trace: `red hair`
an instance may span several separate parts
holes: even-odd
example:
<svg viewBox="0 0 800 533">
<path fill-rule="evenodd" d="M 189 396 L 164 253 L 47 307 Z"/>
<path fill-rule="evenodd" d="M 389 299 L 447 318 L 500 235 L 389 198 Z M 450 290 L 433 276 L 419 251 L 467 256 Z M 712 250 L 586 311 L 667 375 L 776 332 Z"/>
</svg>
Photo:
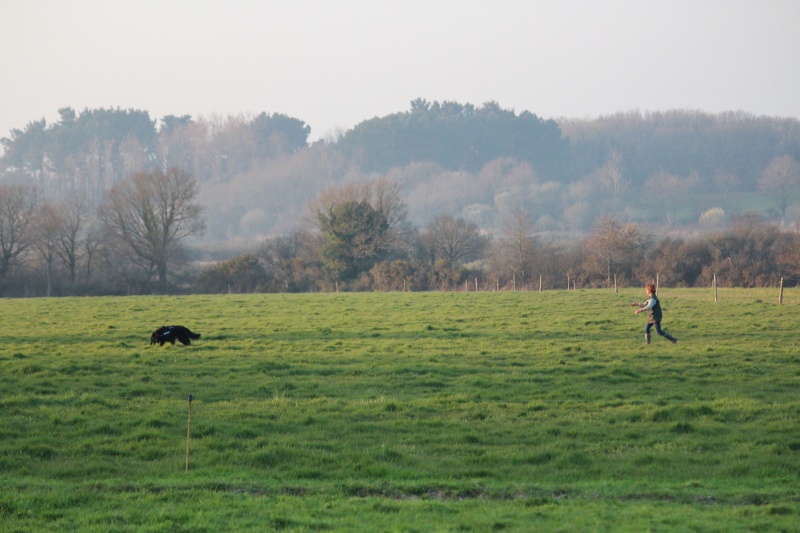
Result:
<svg viewBox="0 0 800 533">
<path fill-rule="evenodd" d="M 647 284 L 645 288 L 647 292 L 651 293 L 652 294 L 656 294 L 656 288 L 654 284 Z"/>
</svg>

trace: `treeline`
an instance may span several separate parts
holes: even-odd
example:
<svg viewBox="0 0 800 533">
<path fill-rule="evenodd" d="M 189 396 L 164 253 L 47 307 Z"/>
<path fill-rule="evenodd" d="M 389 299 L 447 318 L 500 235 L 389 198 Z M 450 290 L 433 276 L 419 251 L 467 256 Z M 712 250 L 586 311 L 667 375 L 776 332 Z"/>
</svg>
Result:
<svg viewBox="0 0 800 533">
<path fill-rule="evenodd" d="M 515 112 L 490 101 L 480 106 L 416 99 L 409 110 L 367 120 L 330 138 L 309 144 L 310 127 L 299 119 L 276 113 L 219 117 L 163 116 L 157 123 L 141 110 L 104 109 L 77 111 L 64 107 L 57 122 L 34 121 L 2 139 L 4 152 L 0 165 L 0 183 L 34 185 L 42 196 L 56 202 L 76 193 L 96 208 L 109 188 L 134 172 L 180 167 L 196 178 L 200 186 L 198 200 L 206 207 L 207 227 L 205 242 L 250 242 L 291 233 L 300 227 L 305 208 L 315 195 L 331 185 L 387 179 L 398 183 L 408 206 L 409 220 L 422 228 L 443 213 L 475 223 L 485 232 L 495 234 L 511 209 L 529 210 L 538 232 L 560 238 L 590 231 L 597 218 L 610 213 L 658 232 L 724 224 L 736 213 L 755 211 L 783 224 L 797 218 L 798 184 L 795 161 L 800 160 L 800 123 L 795 119 L 757 117 L 744 113 L 711 114 L 685 110 L 652 113 L 630 112 L 589 120 L 545 120 L 528 111 Z"/>
<path fill-rule="evenodd" d="M 307 228 L 265 240 L 251 250 L 217 261 L 199 261 L 187 243 L 206 229 L 204 210 L 196 201 L 199 189 L 193 176 L 178 167 L 134 174 L 111 187 L 98 209 L 91 209 L 80 196 L 58 203 L 43 200 L 32 186 L 0 185 L 0 293 L 4 296 L 39 296 L 168 293 L 355 291 L 505 290 L 538 290 L 639 285 L 658 276 L 662 286 L 708 286 L 715 277 L 719 285 L 745 287 L 776 285 L 781 278 L 788 287 L 800 280 L 800 230 L 788 231 L 751 212 L 735 216 L 727 227 L 692 238 L 657 237 L 640 225 L 609 214 L 598 218 L 588 234 L 570 243 L 545 240 L 536 230 L 530 211 L 512 208 L 492 236 L 465 218 L 442 214 L 422 228 L 411 223 L 399 185 L 384 179 L 329 187 L 314 197 L 306 207 Z"/>
<path fill-rule="evenodd" d="M 236 174 L 248 171 L 261 161 L 290 153 L 306 147 L 310 127 L 301 121 L 281 114 L 231 117 L 216 117 L 194 120 L 189 116 L 166 116 L 161 119 L 159 129 L 146 111 L 130 109 L 87 109 L 78 114 L 73 108 L 66 107 L 58 110 L 60 117 L 56 123 L 48 125 L 44 119 L 31 122 L 23 129 L 13 129 L 8 137 L 0 138 L 4 151 L 2 161 L 2 181 L 36 185 L 42 195 L 51 199 L 76 194 L 97 205 L 111 186 L 136 172 L 180 167 L 202 181 L 224 181 Z"/>
<path fill-rule="evenodd" d="M 569 144 L 562 136 L 558 124 L 552 120 L 544 120 L 527 111 L 517 114 L 513 111 L 502 109 L 497 103 L 489 102 L 480 107 L 454 102 L 429 102 L 423 99 L 411 101 L 411 110 L 365 121 L 343 135 L 336 144 L 345 153 L 357 159 L 363 171 L 383 173 L 394 167 L 404 167 L 415 162 L 433 163 L 449 171 L 479 172 L 488 162 L 501 158 L 509 158 L 528 163 L 548 179 L 560 179 L 567 165 Z"/>
<path fill-rule="evenodd" d="M 0 293 L 7 296 L 168 292 L 523 289 L 602 286 L 639 283 L 659 275 L 664 284 L 691 286 L 708 284 L 715 273 L 721 285 L 754 286 L 797 281 L 800 184 L 800 123 L 794 119 L 755 117 L 742 113 L 711 115 L 700 112 L 623 113 L 594 120 L 544 120 L 527 111 L 517 113 L 490 102 L 481 106 L 417 99 L 407 111 L 369 120 L 335 136 L 309 145 L 310 127 L 299 119 L 276 113 L 220 117 L 165 116 L 157 123 L 143 110 L 61 108 L 56 124 L 35 121 L 3 138 L 0 165 Z"/>
<path fill-rule="evenodd" d="M 626 223 L 613 216 L 599 217 L 589 234 L 571 244 L 557 244 L 538 238 L 528 212 L 514 212 L 502 225 L 501 231 L 491 239 L 482 234 L 474 223 L 447 215 L 441 215 L 424 228 L 411 228 L 388 223 L 373 200 L 346 201 L 315 210 L 319 231 L 299 231 L 287 236 L 267 240 L 255 250 L 199 270 L 194 290 L 202 293 L 259 292 L 354 291 L 550 290 L 640 285 L 658 278 L 662 286 L 683 287 L 710 286 L 714 278 L 719 286 L 742 287 L 776 286 L 782 280 L 787 287 L 800 281 L 800 231 L 783 231 L 752 212 L 734 216 L 728 228 L 695 238 L 655 237 L 635 223 Z"/>
<path fill-rule="evenodd" d="M 89 206 L 85 198 L 75 194 L 58 203 L 40 197 L 35 186 L 0 183 L 0 296 L 34 296 L 171 292 L 187 287 L 182 266 L 186 264 L 185 239 L 201 234 L 206 229 L 202 206 L 196 203 L 197 181 L 183 169 L 172 167 L 166 171 L 138 172 L 117 183 L 105 194 L 103 202 L 96 208 Z"/>
</svg>

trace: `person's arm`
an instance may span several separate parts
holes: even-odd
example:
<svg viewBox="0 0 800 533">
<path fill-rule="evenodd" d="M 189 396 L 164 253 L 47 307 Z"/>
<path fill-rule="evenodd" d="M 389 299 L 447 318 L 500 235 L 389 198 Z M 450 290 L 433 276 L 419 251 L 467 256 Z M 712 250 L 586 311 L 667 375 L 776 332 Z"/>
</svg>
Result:
<svg viewBox="0 0 800 533">
<path fill-rule="evenodd" d="M 656 301 L 655 298 L 651 297 L 648 301 L 644 302 L 640 308 L 635 311 L 635 314 L 639 314 L 641 312 L 645 311 L 654 307 Z"/>
</svg>

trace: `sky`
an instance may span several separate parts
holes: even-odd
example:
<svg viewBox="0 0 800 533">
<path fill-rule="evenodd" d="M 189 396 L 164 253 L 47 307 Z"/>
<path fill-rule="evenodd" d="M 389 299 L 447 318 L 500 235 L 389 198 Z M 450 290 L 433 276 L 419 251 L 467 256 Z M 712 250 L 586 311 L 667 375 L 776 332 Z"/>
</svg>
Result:
<svg viewBox="0 0 800 533">
<path fill-rule="evenodd" d="M 687 109 L 711 112 L 742 111 L 756 115 L 800 118 L 800 30 L 800 2 L 794 0 L 165 0 L 0 0 L 0 138 L 34 120 L 58 121 L 58 108 L 88 109 L 115 108 L 144 110 L 155 120 L 167 115 L 190 115 L 196 118 L 274 112 L 300 119 L 311 127 L 310 141 L 337 135 L 365 120 L 409 110 L 412 99 L 479 105 L 490 101 L 519 113 L 527 110 L 545 119 L 575 118 L 590 119 L 619 112 Z"/>
</svg>

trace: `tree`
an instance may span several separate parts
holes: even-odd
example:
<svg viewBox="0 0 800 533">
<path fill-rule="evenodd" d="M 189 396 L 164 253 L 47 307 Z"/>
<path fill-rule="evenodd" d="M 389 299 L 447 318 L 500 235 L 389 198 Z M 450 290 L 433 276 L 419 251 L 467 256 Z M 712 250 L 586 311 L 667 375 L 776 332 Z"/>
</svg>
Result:
<svg viewBox="0 0 800 533">
<path fill-rule="evenodd" d="M 529 213 L 526 209 L 514 208 L 507 216 L 501 224 L 500 235 L 497 245 L 497 258 L 505 269 L 511 272 L 520 282 L 524 282 L 531 273 L 536 245 L 533 224 Z"/>
<path fill-rule="evenodd" d="M 495 102 L 484 103 L 481 107 L 453 102 L 428 102 L 422 99 L 411 101 L 410 111 L 367 120 L 357 125 L 343 136 L 338 145 L 345 152 L 362 158 L 362 165 L 368 171 L 384 171 L 395 166 L 403 166 L 415 161 L 435 162 L 448 169 L 474 171 L 493 159 L 508 156 L 527 162 L 547 176 L 557 175 L 564 162 L 568 145 L 555 121 L 542 119 L 527 111 L 517 114 L 512 110 L 504 110 Z"/>
<path fill-rule="evenodd" d="M 261 154 L 271 156 L 287 153 L 291 153 L 303 148 L 307 147 L 307 141 L 311 128 L 302 121 L 282 114 L 274 113 L 270 115 L 262 113 L 252 120 L 250 126 L 256 137 L 256 141 Z"/>
<path fill-rule="evenodd" d="M 78 261 L 82 244 L 81 240 L 84 235 L 89 218 L 87 202 L 77 194 L 71 194 L 62 203 L 55 206 L 60 224 L 57 229 L 55 252 L 69 272 L 70 283 L 74 285 L 77 280 L 78 270 Z"/>
<path fill-rule="evenodd" d="M 176 257 L 181 241 L 190 236 L 202 234 L 205 228 L 202 206 L 194 202 L 198 192 L 195 178 L 181 168 L 173 167 L 165 171 L 158 170 L 138 173 L 112 187 L 108 192 L 104 204 L 98 209 L 98 214 L 111 236 L 126 249 L 131 258 L 145 267 L 148 272 L 156 272 L 161 290 L 166 290 L 170 265 Z"/>
<path fill-rule="evenodd" d="M 590 266 L 597 272 L 605 275 L 608 286 L 611 286 L 611 274 L 620 271 L 631 276 L 647 245 L 647 235 L 635 224 L 622 224 L 615 216 L 606 215 L 601 217 L 596 221 L 593 232 L 586 242 L 585 247 L 590 254 Z"/>
<path fill-rule="evenodd" d="M 105 251 L 109 248 L 107 236 L 104 230 L 102 221 L 97 218 L 93 218 L 87 226 L 84 236 L 79 245 L 79 252 L 82 256 L 84 260 L 85 279 L 89 281 L 93 279 L 95 270 L 95 266 L 97 259 L 103 256 Z"/>
<path fill-rule="evenodd" d="M 427 228 L 434 256 L 439 259 L 443 259 L 449 266 L 457 266 L 480 257 L 488 243 L 488 238 L 480 234 L 478 226 L 474 223 L 461 218 L 455 218 L 449 215 L 439 215 Z"/>
<path fill-rule="evenodd" d="M 628 183 L 624 178 L 620 169 L 621 165 L 621 154 L 616 150 L 611 153 L 608 159 L 601 167 L 597 169 L 590 175 L 590 179 L 596 181 L 601 184 L 606 193 L 610 198 L 610 203 L 612 210 L 616 210 L 619 202 L 627 191 Z"/>
<path fill-rule="evenodd" d="M 788 155 L 775 157 L 761 174 L 758 184 L 760 190 L 767 192 L 771 195 L 782 218 L 785 219 L 788 207 L 800 197 L 800 166 L 794 158 Z"/>
<path fill-rule="evenodd" d="M 209 135 L 204 124 L 193 121 L 190 115 L 175 116 L 170 114 L 161 118 L 161 126 L 158 133 L 158 140 L 157 155 L 159 163 L 166 168 L 174 166 L 182 168 L 195 176 L 198 180 L 203 181 L 204 176 L 199 173 L 198 164 L 199 152 L 204 151 Z M 208 172 L 207 165 L 202 166 Z"/>
<path fill-rule="evenodd" d="M 45 119 L 29 122 L 24 130 L 16 129 L 11 130 L 11 137 L 0 139 L 0 143 L 3 147 L 3 162 L 6 167 L 14 168 L 33 180 L 40 180 L 47 166 L 49 145 L 49 138 Z"/>
<path fill-rule="evenodd" d="M 658 273 L 663 282 L 672 286 L 694 287 L 703 271 L 703 266 L 712 263 L 711 252 L 707 241 L 698 239 L 686 242 L 681 239 L 665 237 L 646 252 L 643 271 L 651 273 Z"/>
<path fill-rule="evenodd" d="M 74 192 L 61 203 L 44 202 L 40 207 L 32 227 L 34 238 L 33 246 L 40 255 L 46 266 L 47 281 L 47 294 L 50 295 L 53 271 L 56 261 L 60 262 L 67 271 L 70 285 L 74 285 L 77 280 L 78 272 L 78 262 L 81 256 L 82 241 L 89 217 L 87 201 Z"/>
<path fill-rule="evenodd" d="M 720 282 L 730 287 L 743 287 L 766 286 L 777 282 L 779 278 L 778 256 L 780 249 L 780 230 L 776 225 L 767 223 L 762 217 L 751 211 L 732 217 L 731 226 L 727 231 L 712 238 L 708 244 L 713 261 L 704 267 L 702 279 L 705 283 L 709 283 L 715 273 Z"/>
<path fill-rule="evenodd" d="M 385 250 L 385 238 L 389 225 L 384 215 L 365 201 L 347 201 L 333 206 L 319 218 L 320 230 L 327 240 L 322 252 L 324 268 L 337 280 L 347 280 L 356 278 L 360 273 L 367 271 L 382 257 Z"/>
<path fill-rule="evenodd" d="M 44 202 L 40 207 L 32 225 L 32 232 L 34 236 L 32 244 L 45 264 L 46 282 L 46 296 L 50 298 L 52 289 L 53 267 L 57 254 L 56 249 L 58 245 L 59 233 L 62 226 L 62 222 L 61 213 L 57 206 L 48 202 Z"/>
<path fill-rule="evenodd" d="M 35 191 L 32 187 L 20 185 L 0 185 L 0 290 L 4 290 L 7 281 L 13 267 L 19 258 L 33 243 L 32 225 L 35 218 L 35 211 L 37 203 L 37 196 Z"/>
<path fill-rule="evenodd" d="M 257 254 L 266 271 L 268 278 L 268 282 L 273 285 L 267 288 L 272 291 L 290 291 L 294 292 L 314 290 L 318 289 L 316 282 L 322 278 L 322 269 L 320 257 L 320 239 L 315 235 L 302 231 L 295 231 L 289 235 L 276 237 L 265 241 L 259 248 Z"/>
<path fill-rule="evenodd" d="M 777 260 L 781 275 L 787 277 L 787 284 L 794 284 L 796 287 L 800 282 L 800 224 L 797 224 L 792 231 L 787 232 L 782 235 L 778 247 Z"/>
<path fill-rule="evenodd" d="M 204 269 L 198 274 L 197 286 L 200 291 L 206 293 L 222 293 L 226 292 L 241 293 L 256 292 L 265 282 L 267 277 L 264 269 L 255 255 L 245 253 Z"/>
<path fill-rule="evenodd" d="M 373 183 L 360 183 L 328 189 L 310 203 L 310 211 L 324 241 L 321 254 L 324 267 L 333 280 L 351 280 L 368 271 L 375 263 L 386 258 L 391 251 L 400 249 L 404 242 L 403 238 L 407 230 L 407 217 L 405 205 L 400 198 L 397 185 L 384 181 Z"/>
</svg>

